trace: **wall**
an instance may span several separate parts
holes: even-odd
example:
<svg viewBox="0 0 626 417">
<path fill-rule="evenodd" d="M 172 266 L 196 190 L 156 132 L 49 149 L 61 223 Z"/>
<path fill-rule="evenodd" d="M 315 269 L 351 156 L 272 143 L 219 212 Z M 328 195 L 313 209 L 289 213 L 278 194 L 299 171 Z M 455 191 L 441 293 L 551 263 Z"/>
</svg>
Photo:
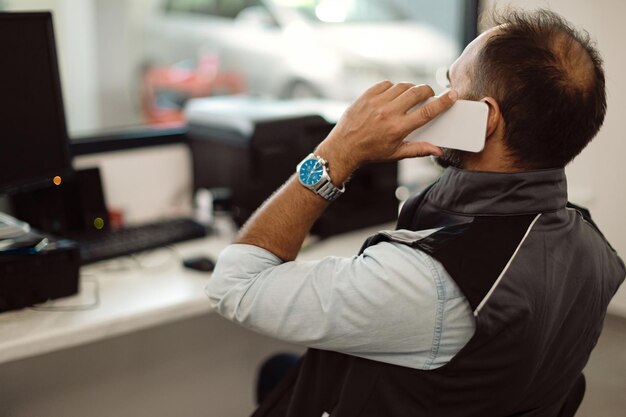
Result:
<svg viewBox="0 0 626 417">
<path fill-rule="evenodd" d="M 559 13 L 576 25 L 586 29 L 597 42 L 598 47 L 605 61 L 605 68 L 607 80 L 608 110 L 604 125 L 599 134 L 589 146 L 567 169 L 569 184 L 570 200 L 580 202 L 590 208 L 594 219 L 613 246 L 622 256 L 626 256 L 626 189 L 622 181 L 626 180 L 626 165 L 623 160 L 626 153 L 626 142 L 624 138 L 624 122 L 626 118 L 626 106 L 623 99 L 626 95 L 626 82 L 623 75 L 626 64 L 623 41 L 626 37 L 626 29 L 623 19 L 626 14 L 626 2 L 614 0 L 552 0 L 548 1 L 530 0 L 489 0 L 485 2 L 486 11 L 495 6 L 509 6 L 528 8 L 542 7 L 551 9 Z M 610 312 L 626 317 L 626 286 L 622 286 L 610 306 Z"/>
<path fill-rule="evenodd" d="M 191 155 L 188 146 L 183 143 L 170 145 L 81 156 L 74 158 L 73 164 L 76 169 L 98 167 L 102 177 L 105 199 L 108 208 L 121 211 L 127 224 L 132 224 L 153 221 L 161 218 L 187 216 L 191 215 L 192 189 Z"/>
</svg>

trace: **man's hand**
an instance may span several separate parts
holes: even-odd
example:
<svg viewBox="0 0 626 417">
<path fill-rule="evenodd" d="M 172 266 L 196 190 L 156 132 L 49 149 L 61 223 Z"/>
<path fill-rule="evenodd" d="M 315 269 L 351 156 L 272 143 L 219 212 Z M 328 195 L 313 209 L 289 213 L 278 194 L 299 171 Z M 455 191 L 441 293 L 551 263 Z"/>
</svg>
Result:
<svg viewBox="0 0 626 417">
<path fill-rule="evenodd" d="M 450 107 L 456 101 L 457 95 L 454 90 L 413 112 L 407 113 L 410 109 L 434 95 L 432 88 L 428 86 L 403 83 L 394 84 L 388 81 L 383 81 L 370 88 L 349 107 L 336 126 L 325 141 L 321 143 L 315 153 L 327 159 L 334 175 L 331 176 L 335 184 L 339 185 L 355 170 L 363 164 L 374 161 L 400 160 L 406 158 L 442 154 L 441 149 L 427 142 L 404 142 L 403 139 L 412 131 L 422 126 Z"/>
<path fill-rule="evenodd" d="M 318 147 L 314 153 L 328 160 L 330 177 L 335 185 L 340 186 L 359 167 L 367 162 L 395 160 L 411 157 L 441 154 L 441 149 L 431 144 L 423 142 L 406 143 L 402 140 L 413 130 L 423 125 L 451 106 L 456 99 L 456 92 L 451 92 L 411 113 L 406 113 L 416 105 L 435 94 L 429 86 L 417 86 L 407 83 L 394 84 L 386 81 L 377 84 L 368 90 L 352 104 L 327 138 Z M 293 175 L 290 180 L 257 210 L 240 232 L 235 242 L 255 245 L 264 248 L 286 261 L 295 259 L 305 237 L 314 223 L 328 205 L 327 201 L 303 187 Z"/>
</svg>

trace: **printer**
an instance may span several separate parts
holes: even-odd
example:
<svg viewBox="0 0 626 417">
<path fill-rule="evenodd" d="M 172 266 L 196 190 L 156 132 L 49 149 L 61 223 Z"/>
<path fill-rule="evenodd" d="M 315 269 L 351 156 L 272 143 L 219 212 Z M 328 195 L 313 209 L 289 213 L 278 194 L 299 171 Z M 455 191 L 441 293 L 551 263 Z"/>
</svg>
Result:
<svg viewBox="0 0 626 417">
<path fill-rule="evenodd" d="M 283 183 L 295 172 L 296 165 L 307 155 L 328 135 L 347 107 L 346 103 L 317 99 L 287 100 L 245 96 L 225 96 L 189 100 L 185 110 L 188 125 L 187 140 L 192 153 L 194 189 L 227 189 L 230 199 L 228 206 L 236 223 L 241 226 L 260 205 Z M 398 166 L 396 161 L 364 166 L 355 173 L 346 187 L 346 192 L 330 206 L 312 228 L 311 233 L 322 238 L 344 232 L 395 220 L 398 212 L 398 201 L 395 194 L 398 183 Z"/>
</svg>

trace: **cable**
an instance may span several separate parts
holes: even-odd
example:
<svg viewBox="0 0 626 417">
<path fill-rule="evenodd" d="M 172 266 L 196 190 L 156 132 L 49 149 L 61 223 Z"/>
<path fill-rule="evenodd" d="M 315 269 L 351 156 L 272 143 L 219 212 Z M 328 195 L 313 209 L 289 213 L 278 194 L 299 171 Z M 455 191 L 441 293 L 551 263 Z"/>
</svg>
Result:
<svg viewBox="0 0 626 417">
<path fill-rule="evenodd" d="M 43 312 L 72 312 L 94 310 L 100 306 L 100 285 L 97 275 L 89 274 L 85 275 L 81 275 L 81 278 L 92 275 L 96 278 L 92 280 L 81 280 L 81 286 L 87 283 L 92 284 L 92 295 L 93 301 L 85 304 L 69 305 L 53 305 L 60 302 L 59 300 L 50 300 L 40 304 L 27 307 L 32 310 Z M 158 249 L 165 249 L 169 251 L 171 255 L 165 261 L 151 266 L 141 259 L 141 254 L 135 254 L 122 258 L 118 258 L 111 260 L 118 262 L 124 259 L 133 261 L 132 264 L 139 270 L 161 270 L 173 261 L 173 259 L 180 260 L 181 256 L 175 247 L 171 246 L 164 246 Z M 126 271 L 134 269 L 127 264 L 115 269 L 99 268 L 101 272 L 115 272 Z M 110 267 L 112 262 L 109 262 L 102 265 Z M 146 253 L 152 253 L 153 251 L 143 252 Z M 86 291 L 82 287 L 81 292 Z"/>
<path fill-rule="evenodd" d="M 139 271 L 144 270 L 161 270 L 170 265 L 176 265 L 172 261 L 180 262 L 182 259 L 176 248 L 170 245 L 166 245 L 152 250 L 148 250 L 99 262 L 88 266 L 89 268 L 102 273 L 115 273 L 131 271 L 135 270 Z M 152 264 L 144 259 L 148 256 L 163 249 L 169 251 L 171 255 L 163 261 L 155 264 Z"/>
</svg>

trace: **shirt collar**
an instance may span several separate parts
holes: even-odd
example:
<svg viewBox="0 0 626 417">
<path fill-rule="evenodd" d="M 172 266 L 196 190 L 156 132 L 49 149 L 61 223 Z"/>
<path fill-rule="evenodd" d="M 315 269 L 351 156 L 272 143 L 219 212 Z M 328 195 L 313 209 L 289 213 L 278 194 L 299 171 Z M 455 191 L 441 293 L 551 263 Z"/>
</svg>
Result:
<svg viewBox="0 0 626 417">
<path fill-rule="evenodd" d="M 516 173 L 496 173 L 464 170 L 450 167 L 446 169 L 441 177 L 429 193 L 427 197 L 428 201 L 441 209 L 461 214 L 482 215 L 501 215 L 524 214 L 554 211 L 564 208 L 567 202 L 567 184 L 564 169 L 554 169 L 531 171 Z"/>
</svg>

